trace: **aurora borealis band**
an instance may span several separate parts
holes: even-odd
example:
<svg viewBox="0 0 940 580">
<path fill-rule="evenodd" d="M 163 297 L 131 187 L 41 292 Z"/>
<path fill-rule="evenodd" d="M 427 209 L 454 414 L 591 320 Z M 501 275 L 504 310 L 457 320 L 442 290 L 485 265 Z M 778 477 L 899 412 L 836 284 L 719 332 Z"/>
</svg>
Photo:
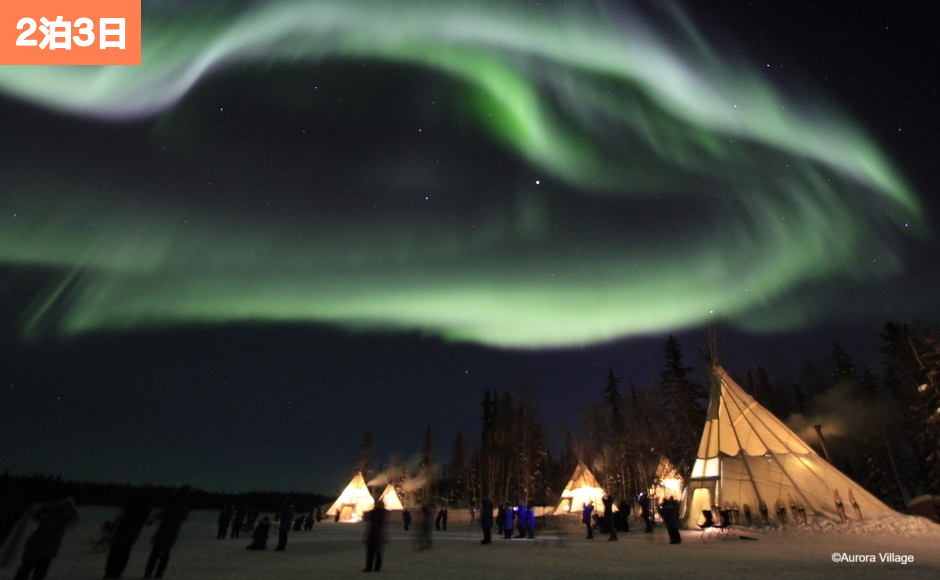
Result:
<svg viewBox="0 0 940 580">
<path fill-rule="evenodd" d="M 20 118 L 0 160 L 0 264 L 49 270 L 51 281 L 20 318 L 24 335 L 241 321 L 314 322 L 350 329 L 393 329 L 497 346 L 531 348 L 583 345 L 725 320 L 753 332 L 797 328 L 821 314 L 839 315 L 838 295 L 818 291 L 832 280 L 884 280 L 903 271 L 905 243 L 926 230 L 919 201 L 881 149 L 856 121 L 827 100 L 772 84 L 756 67 L 713 50 L 680 13 L 643 13 L 593 5 L 539 7 L 507 2 L 202 2 L 144 2 L 142 63 L 139 67 L 0 67 L 0 94 L 44 119 L 40 127 Z"/>
</svg>

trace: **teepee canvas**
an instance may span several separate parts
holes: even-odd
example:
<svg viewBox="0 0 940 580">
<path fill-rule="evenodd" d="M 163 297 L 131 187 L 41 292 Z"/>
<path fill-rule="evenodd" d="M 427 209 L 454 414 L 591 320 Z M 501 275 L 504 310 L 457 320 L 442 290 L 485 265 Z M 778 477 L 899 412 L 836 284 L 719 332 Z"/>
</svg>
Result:
<svg viewBox="0 0 940 580">
<path fill-rule="evenodd" d="M 326 516 L 336 518 L 339 522 L 361 521 L 363 513 L 374 508 L 374 500 L 360 471 L 354 477 L 338 498 L 326 512 Z"/>
<path fill-rule="evenodd" d="M 759 523 L 773 518 L 785 522 L 788 516 L 798 520 L 808 517 L 820 517 L 835 520 L 858 519 L 894 513 L 891 509 L 818 455 L 788 427 L 741 389 L 721 367 L 715 367 L 712 377 L 712 387 L 705 425 L 696 460 L 688 483 L 683 510 L 683 521 L 689 528 L 703 522 L 702 510 L 727 510 L 742 523 Z"/>
<path fill-rule="evenodd" d="M 657 467 L 653 484 L 649 491 L 649 496 L 656 505 L 669 498 L 681 499 L 684 486 L 684 481 L 672 463 L 666 457 L 662 457 Z"/>
<path fill-rule="evenodd" d="M 579 462 L 570 480 L 561 495 L 561 499 L 555 509 L 554 514 L 576 513 L 581 512 L 585 504 L 594 503 L 595 509 L 602 508 L 602 499 L 605 493 L 591 472 L 583 463 Z"/>
<path fill-rule="evenodd" d="M 399 497 L 393 485 L 391 483 L 387 485 L 380 498 L 383 502 L 386 509 L 389 510 L 402 510 L 404 509 Z"/>
</svg>

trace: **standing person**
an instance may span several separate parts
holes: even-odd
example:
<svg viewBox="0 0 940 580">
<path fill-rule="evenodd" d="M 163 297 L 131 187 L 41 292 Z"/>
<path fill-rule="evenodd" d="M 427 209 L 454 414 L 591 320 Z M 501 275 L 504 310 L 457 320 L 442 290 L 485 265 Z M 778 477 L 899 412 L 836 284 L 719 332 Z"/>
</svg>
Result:
<svg viewBox="0 0 940 580">
<path fill-rule="evenodd" d="M 516 522 L 517 534 L 514 538 L 525 538 L 526 536 L 525 524 L 527 516 L 527 510 L 524 502 L 520 502 L 516 510 Z"/>
<path fill-rule="evenodd" d="M 309 509 L 305 517 L 303 529 L 306 531 L 310 531 L 314 524 L 314 514 L 313 509 Z"/>
<path fill-rule="evenodd" d="M 25 520 L 23 519 L 26 513 L 27 505 L 23 499 L 18 495 L 11 493 L 10 490 L 4 490 L 4 493 L 0 497 L 0 547 L 4 546 L 9 536 L 14 543 L 18 534 L 13 532 L 16 531 L 21 534 L 25 527 Z M 5 554 L 0 553 L 0 568 L 6 564 L 3 557 Z"/>
<path fill-rule="evenodd" d="M 446 531 L 447 529 L 448 515 L 448 511 L 446 505 L 445 505 L 442 510 L 442 514 L 441 527 L 442 531 Z"/>
<path fill-rule="evenodd" d="M 138 539 L 143 527 L 148 520 L 153 506 L 146 491 L 140 490 L 135 498 L 131 500 L 124 510 L 118 517 L 112 538 L 106 564 L 104 579 L 119 579 L 123 573 L 129 560 L 131 549 Z"/>
<path fill-rule="evenodd" d="M 435 531 L 441 531 L 441 525 L 444 518 L 445 509 L 441 508 L 437 514 L 435 521 Z"/>
<path fill-rule="evenodd" d="M 427 550 L 431 548 L 432 544 L 432 537 L 431 539 L 433 520 L 431 507 L 425 503 L 421 508 L 421 521 L 419 530 L 418 549 L 423 550 Z"/>
<path fill-rule="evenodd" d="M 248 511 L 246 530 L 249 531 L 253 531 L 259 514 L 257 510 L 251 507 L 250 507 Z"/>
<path fill-rule="evenodd" d="M 294 518 L 295 510 L 294 502 L 291 497 L 286 497 L 280 515 L 278 540 L 278 544 L 274 551 L 284 551 L 286 547 L 288 535 Z"/>
<path fill-rule="evenodd" d="M 614 523 L 613 503 L 614 503 L 613 497 L 606 493 L 602 498 L 605 512 L 604 513 L 604 521 L 609 533 L 608 541 L 617 541 L 617 536 L 616 529 Z"/>
<path fill-rule="evenodd" d="M 534 507 L 534 502 L 530 501 L 527 506 L 525 524 L 526 534 L 528 539 L 535 539 L 534 532 L 536 525 L 536 519 Z"/>
<path fill-rule="evenodd" d="M 225 539 L 227 536 L 229 527 L 233 517 L 233 509 L 229 503 L 225 503 L 222 510 L 219 515 L 218 520 L 218 528 L 217 539 Z"/>
<path fill-rule="evenodd" d="M 589 502 L 588 504 L 583 504 L 582 519 L 582 523 L 586 524 L 587 530 L 587 535 L 586 539 L 594 539 L 592 527 L 593 522 L 592 517 L 593 509 L 593 502 Z"/>
<path fill-rule="evenodd" d="M 496 517 L 497 533 L 500 536 L 502 536 L 504 532 L 505 505 L 500 505 L 497 509 Z"/>
<path fill-rule="evenodd" d="M 375 504 L 374 510 L 368 511 L 365 518 L 369 526 L 366 541 L 367 550 L 366 559 L 366 567 L 362 570 L 365 572 L 380 572 L 383 561 L 383 546 L 386 542 L 385 527 L 387 512 L 384 505 L 384 501 L 380 499 Z"/>
<path fill-rule="evenodd" d="M 482 501 L 480 516 L 480 523 L 483 533 L 483 539 L 480 543 L 485 545 L 491 543 L 491 530 L 493 523 L 493 507 L 492 503 L 488 497 L 484 497 Z"/>
<path fill-rule="evenodd" d="M 192 495 L 192 487 L 185 485 L 178 489 L 173 499 L 157 516 L 161 522 L 151 541 L 152 548 L 146 564 L 144 579 L 150 579 L 155 572 L 155 578 L 162 578 L 168 563 L 170 551 L 177 539 L 183 523 L 188 516 L 190 503 Z"/>
<path fill-rule="evenodd" d="M 412 518 L 411 513 L 409 509 L 405 508 L 402 513 L 402 518 L 404 531 L 409 531 L 410 526 Z"/>
<path fill-rule="evenodd" d="M 641 509 L 641 517 L 645 524 L 645 533 L 649 533 L 653 531 L 652 524 L 651 503 L 649 497 L 644 493 L 640 493 L 638 497 L 638 502 Z"/>
<path fill-rule="evenodd" d="M 248 510 L 247 505 L 243 503 L 234 513 L 230 535 L 231 540 L 239 538 L 241 530 L 244 525 Z"/>
<path fill-rule="evenodd" d="M 511 539 L 512 537 L 513 523 L 514 511 L 507 502 L 503 508 L 503 525 L 504 539 Z"/>
<path fill-rule="evenodd" d="M 629 532 L 629 516 L 631 511 L 631 507 L 629 503 L 626 499 L 622 499 L 619 504 L 620 526 L 618 531 Z"/>
<path fill-rule="evenodd" d="M 667 529 L 670 540 L 669 544 L 677 544 L 681 543 L 681 536 L 679 532 L 679 506 L 678 501 L 671 497 L 661 504 L 659 508 L 660 509 L 663 521 Z"/>
<path fill-rule="evenodd" d="M 72 498 L 66 498 L 46 502 L 38 506 L 35 510 L 31 511 L 31 517 L 38 521 L 38 527 L 29 537 L 25 543 L 22 563 L 15 576 L 15 580 L 44 580 L 52 560 L 57 554 L 67 527 L 72 527 L 77 523 L 78 517 Z"/>
</svg>

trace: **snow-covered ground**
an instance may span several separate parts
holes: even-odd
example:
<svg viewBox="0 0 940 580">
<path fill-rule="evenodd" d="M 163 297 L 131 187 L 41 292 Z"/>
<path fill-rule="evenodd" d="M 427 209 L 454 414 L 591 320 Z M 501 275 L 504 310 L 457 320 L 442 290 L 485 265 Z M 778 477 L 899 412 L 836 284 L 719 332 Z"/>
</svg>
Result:
<svg viewBox="0 0 940 580">
<path fill-rule="evenodd" d="M 452 512 L 447 532 L 434 532 L 432 550 L 417 553 L 412 546 L 414 532 L 403 532 L 400 522 L 391 524 L 382 577 L 429 579 L 555 579 L 629 577 L 765 577 L 769 579 L 822 577 L 845 578 L 940 578 L 940 526 L 919 518 L 900 516 L 860 524 L 803 526 L 784 529 L 759 529 L 740 532 L 758 541 L 739 540 L 738 532 L 702 540 L 702 532 L 684 531 L 682 545 L 669 545 L 664 527 L 658 526 L 653 534 L 644 534 L 636 524 L 615 543 L 599 535 L 592 542 L 585 539 L 581 525 L 550 517 L 551 529 L 541 529 L 537 541 L 494 539 L 490 546 L 480 546 L 481 531 L 468 523 L 464 514 Z M 291 532 L 286 552 L 273 552 L 276 537 L 266 553 L 246 550 L 249 539 L 216 540 L 216 512 L 193 512 L 172 552 L 165 579 L 224 579 L 229 580 L 339 578 L 362 574 L 365 551 L 361 541 L 365 525 L 321 522 L 310 532 Z M 89 553 L 90 541 L 103 521 L 115 517 L 116 509 L 80 507 L 81 523 L 68 531 L 60 554 L 53 562 L 47 580 L 89 580 L 102 578 L 106 554 Z M 141 578 L 153 529 L 145 528 L 123 578 Z M 833 556 L 873 556 L 876 562 L 833 562 Z M 0 572 L 0 579 L 13 578 L 19 558 Z M 887 553 L 894 555 L 894 561 L 881 561 Z"/>
</svg>

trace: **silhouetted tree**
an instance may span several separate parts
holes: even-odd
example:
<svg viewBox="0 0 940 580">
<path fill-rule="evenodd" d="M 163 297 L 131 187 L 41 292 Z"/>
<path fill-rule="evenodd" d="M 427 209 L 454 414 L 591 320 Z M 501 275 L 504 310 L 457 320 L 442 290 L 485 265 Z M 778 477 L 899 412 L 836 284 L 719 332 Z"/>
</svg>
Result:
<svg viewBox="0 0 940 580">
<path fill-rule="evenodd" d="M 899 400 L 904 418 L 902 430 L 911 448 L 913 463 L 911 487 L 921 493 L 940 494 L 940 389 L 940 332 L 920 324 L 912 328 L 905 324 L 888 322 L 880 336 L 884 342 L 880 348 L 885 357 L 885 373 L 884 386 Z"/>
<path fill-rule="evenodd" d="M 663 348 L 664 363 L 659 374 L 658 388 L 666 413 L 664 419 L 670 436 L 666 443 L 665 453 L 684 477 L 688 477 L 693 466 L 705 416 L 705 402 L 709 396 L 702 385 L 691 380 L 689 376 L 693 368 L 684 365 L 680 343 L 670 334 Z"/>
<path fill-rule="evenodd" d="M 371 430 L 367 430 L 363 438 L 360 448 L 355 468 L 355 472 L 361 472 L 366 481 L 369 481 L 370 477 L 369 469 L 370 459 L 370 455 L 372 447 L 372 437 Z"/>
</svg>

